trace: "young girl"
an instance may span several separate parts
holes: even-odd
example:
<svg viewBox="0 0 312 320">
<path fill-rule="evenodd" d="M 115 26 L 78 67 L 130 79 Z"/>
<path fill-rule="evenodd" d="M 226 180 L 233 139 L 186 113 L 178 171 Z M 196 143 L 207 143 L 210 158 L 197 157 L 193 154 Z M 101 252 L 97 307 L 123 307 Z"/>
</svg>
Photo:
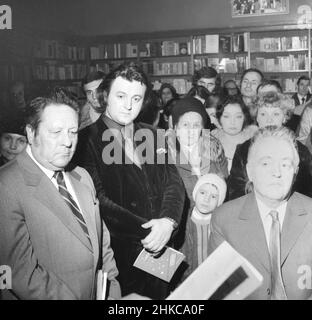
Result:
<svg viewBox="0 0 312 320">
<path fill-rule="evenodd" d="M 199 177 L 199 178 L 194 188 L 192 196 L 195 203 L 194 207 L 187 221 L 185 241 L 181 251 L 186 255 L 186 261 L 189 266 L 183 276 L 184 279 L 190 275 L 207 257 L 207 246 L 210 233 L 210 225 L 211 215 L 213 211 L 224 202 L 227 187 L 225 181 L 216 174 L 210 173 Z"/>
<path fill-rule="evenodd" d="M 250 121 L 250 117 L 248 109 L 245 105 L 242 99 L 238 96 L 229 96 L 217 106 L 216 115 L 221 127 L 212 131 L 212 135 L 216 137 L 221 143 L 223 147 L 228 163 L 228 167 L 229 173 L 232 166 L 232 162 L 235 151 L 238 144 L 241 144 L 252 137 L 257 130 L 257 126 L 253 125 L 249 125 Z"/>
</svg>

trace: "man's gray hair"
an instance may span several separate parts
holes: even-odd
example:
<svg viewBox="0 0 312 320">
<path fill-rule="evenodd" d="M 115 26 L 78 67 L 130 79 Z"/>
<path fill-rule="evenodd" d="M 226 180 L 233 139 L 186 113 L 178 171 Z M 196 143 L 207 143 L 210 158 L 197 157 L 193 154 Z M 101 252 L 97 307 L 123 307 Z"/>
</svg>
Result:
<svg viewBox="0 0 312 320">
<path fill-rule="evenodd" d="M 298 146 L 294 132 L 286 127 L 282 126 L 283 127 L 272 126 L 268 126 L 264 128 L 260 128 L 253 138 L 252 138 L 248 153 L 248 161 L 246 162 L 250 163 L 254 153 L 255 146 L 259 140 L 264 139 L 262 138 L 274 137 L 288 142 L 292 148 L 294 153 L 294 163 L 295 169 L 298 167 L 300 159 L 299 160 Z M 277 147 L 278 149 L 278 144 Z"/>
</svg>

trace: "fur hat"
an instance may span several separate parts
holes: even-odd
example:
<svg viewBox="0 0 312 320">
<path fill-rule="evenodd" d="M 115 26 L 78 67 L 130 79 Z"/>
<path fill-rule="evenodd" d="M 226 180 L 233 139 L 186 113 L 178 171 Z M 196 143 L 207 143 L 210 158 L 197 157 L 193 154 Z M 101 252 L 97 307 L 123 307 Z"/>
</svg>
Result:
<svg viewBox="0 0 312 320">
<path fill-rule="evenodd" d="M 216 174 L 212 173 L 210 173 L 204 175 L 200 177 L 194 187 L 192 195 L 195 202 L 196 195 L 200 187 L 204 184 L 210 184 L 215 185 L 219 193 L 218 206 L 219 206 L 224 202 L 226 194 L 227 188 L 227 186 L 224 180 Z"/>
<path fill-rule="evenodd" d="M 189 96 L 188 96 L 177 101 L 173 108 L 171 112 L 173 124 L 174 127 L 178 122 L 180 117 L 184 114 L 188 112 L 195 112 L 201 115 L 203 122 L 204 128 L 208 128 L 210 124 L 210 120 L 204 106 L 203 105 L 199 100 L 193 97 Z"/>
</svg>

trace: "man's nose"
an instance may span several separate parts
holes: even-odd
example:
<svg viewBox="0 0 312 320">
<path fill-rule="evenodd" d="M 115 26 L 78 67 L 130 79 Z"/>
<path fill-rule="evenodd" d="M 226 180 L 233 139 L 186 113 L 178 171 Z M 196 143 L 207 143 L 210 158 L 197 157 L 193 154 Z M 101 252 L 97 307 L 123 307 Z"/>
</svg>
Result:
<svg viewBox="0 0 312 320">
<path fill-rule="evenodd" d="M 126 99 L 125 102 L 125 108 L 128 110 L 132 110 L 132 99 Z"/>
<path fill-rule="evenodd" d="M 72 138 L 71 140 L 70 134 L 66 133 L 65 132 L 63 139 L 63 144 L 67 147 L 71 147 L 72 143 Z"/>
<path fill-rule="evenodd" d="M 17 149 L 17 141 L 14 139 L 13 138 L 10 144 L 10 149 L 15 150 Z"/>
<path fill-rule="evenodd" d="M 281 176 L 281 172 L 280 165 L 278 164 L 274 164 L 272 168 L 273 175 L 276 177 L 280 177 Z"/>
</svg>

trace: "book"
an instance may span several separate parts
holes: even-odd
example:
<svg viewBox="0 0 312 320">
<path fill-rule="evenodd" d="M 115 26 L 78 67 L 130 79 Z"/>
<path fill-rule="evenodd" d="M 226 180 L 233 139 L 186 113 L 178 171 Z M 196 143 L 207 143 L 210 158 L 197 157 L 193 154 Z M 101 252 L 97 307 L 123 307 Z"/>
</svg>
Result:
<svg viewBox="0 0 312 320">
<path fill-rule="evenodd" d="M 198 268 L 194 270 L 192 274 L 174 291 L 168 296 L 166 300 L 239 300 L 246 298 L 262 284 L 263 280 L 263 276 L 241 255 L 225 240 Z"/>
<path fill-rule="evenodd" d="M 179 266 L 184 259 L 185 258 L 184 254 L 170 247 L 166 247 L 158 254 L 153 254 L 143 249 L 138 256 L 133 265 L 133 266 L 146 272 L 167 282 L 170 282 L 171 279 Z"/>
</svg>

